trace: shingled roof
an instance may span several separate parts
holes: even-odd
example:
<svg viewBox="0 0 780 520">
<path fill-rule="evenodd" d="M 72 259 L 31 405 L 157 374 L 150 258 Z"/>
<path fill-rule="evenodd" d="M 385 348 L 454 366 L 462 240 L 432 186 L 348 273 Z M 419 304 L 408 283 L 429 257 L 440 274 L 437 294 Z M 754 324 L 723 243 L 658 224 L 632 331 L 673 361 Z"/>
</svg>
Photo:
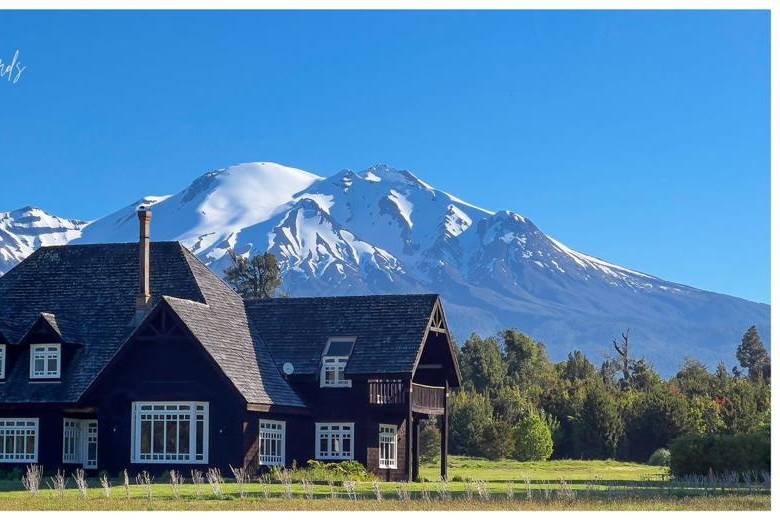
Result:
<svg viewBox="0 0 780 520">
<path fill-rule="evenodd" d="M 0 279 L 0 333 L 8 343 L 19 343 L 37 320 L 44 319 L 65 341 L 82 344 L 84 348 L 77 349 L 71 362 L 64 366 L 60 383 L 55 385 L 28 385 L 28 369 L 17 364 L 7 375 L 6 384 L 0 385 L 0 402 L 76 402 L 112 358 L 134 330 L 135 300 L 139 288 L 138 263 L 138 244 L 132 243 L 42 247 Z M 178 242 L 151 242 L 150 261 L 152 306 L 159 305 L 162 299 L 180 316 L 190 330 L 248 402 L 303 407 L 302 402 L 281 376 L 267 354 L 253 347 L 241 298 Z"/>
<path fill-rule="evenodd" d="M 353 336 L 357 339 L 345 370 L 346 375 L 369 374 L 396 374 L 411 373 L 421 347 L 428 324 L 438 298 L 434 293 L 413 295 L 385 295 L 340 297 L 284 298 L 248 301 L 246 307 L 251 330 L 257 342 L 262 340 L 270 350 L 277 365 L 280 369 L 285 362 L 292 362 L 296 374 L 314 374 L 319 371 L 321 355 L 328 338 L 336 336 Z"/>
</svg>

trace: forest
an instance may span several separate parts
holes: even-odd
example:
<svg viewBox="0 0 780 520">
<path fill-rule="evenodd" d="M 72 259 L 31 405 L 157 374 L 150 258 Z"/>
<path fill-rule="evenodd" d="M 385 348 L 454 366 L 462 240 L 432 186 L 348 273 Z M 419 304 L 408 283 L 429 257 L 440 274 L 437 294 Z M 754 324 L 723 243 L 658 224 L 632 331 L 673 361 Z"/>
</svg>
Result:
<svg viewBox="0 0 780 520">
<path fill-rule="evenodd" d="M 729 368 L 723 361 L 711 372 L 701 361 L 687 358 L 674 376 L 664 380 L 644 358 L 635 355 L 628 330 L 611 343 L 613 354 L 598 365 L 579 351 L 571 352 L 565 361 L 554 363 L 548 357 L 545 345 L 516 330 L 506 330 L 493 337 L 471 336 L 459 349 L 459 360 L 464 382 L 462 388 L 450 397 L 450 451 L 455 454 L 500 459 L 532 460 L 563 459 L 615 459 L 669 465 L 670 448 L 675 440 L 693 436 L 736 436 L 752 443 L 750 435 L 759 435 L 768 441 L 770 424 L 770 366 L 769 355 L 754 327 L 750 327 L 735 348 L 739 365 Z M 427 459 L 435 458 L 438 432 L 432 424 L 425 426 L 421 441 L 422 455 Z"/>
</svg>

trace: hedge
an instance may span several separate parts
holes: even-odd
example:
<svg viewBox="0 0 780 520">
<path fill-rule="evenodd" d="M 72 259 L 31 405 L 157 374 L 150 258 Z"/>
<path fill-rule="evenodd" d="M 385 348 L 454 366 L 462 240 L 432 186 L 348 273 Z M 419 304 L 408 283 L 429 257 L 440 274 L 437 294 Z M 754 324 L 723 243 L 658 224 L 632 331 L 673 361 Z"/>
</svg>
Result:
<svg viewBox="0 0 780 520">
<path fill-rule="evenodd" d="M 680 437 L 673 442 L 670 447 L 671 455 L 670 465 L 672 473 L 677 476 L 690 475 L 705 475 L 711 472 L 718 475 L 730 472 L 770 471 L 770 463 L 771 441 L 769 432 L 763 431 L 749 434 L 721 435 L 688 435 Z"/>
</svg>

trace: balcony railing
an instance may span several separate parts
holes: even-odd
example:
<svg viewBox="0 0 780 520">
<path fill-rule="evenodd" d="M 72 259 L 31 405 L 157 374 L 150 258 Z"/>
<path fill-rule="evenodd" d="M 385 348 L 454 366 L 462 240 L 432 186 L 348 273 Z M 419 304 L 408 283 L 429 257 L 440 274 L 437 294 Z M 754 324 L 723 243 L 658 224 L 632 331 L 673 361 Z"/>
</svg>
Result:
<svg viewBox="0 0 780 520">
<path fill-rule="evenodd" d="M 403 405 L 407 403 L 408 383 L 399 379 L 374 379 L 368 381 L 369 403 L 376 405 Z M 443 415 L 446 404 L 444 387 L 431 386 L 412 383 L 412 411 L 432 415 Z"/>
<path fill-rule="evenodd" d="M 406 403 L 406 396 L 407 392 L 403 381 L 399 379 L 383 379 L 379 380 L 369 380 L 368 384 L 369 390 L 369 403 L 380 405 L 396 405 Z"/>
<path fill-rule="evenodd" d="M 445 387 L 430 386 L 412 383 L 412 407 L 413 411 L 432 415 L 440 415 L 444 413 L 445 403 Z"/>
</svg>

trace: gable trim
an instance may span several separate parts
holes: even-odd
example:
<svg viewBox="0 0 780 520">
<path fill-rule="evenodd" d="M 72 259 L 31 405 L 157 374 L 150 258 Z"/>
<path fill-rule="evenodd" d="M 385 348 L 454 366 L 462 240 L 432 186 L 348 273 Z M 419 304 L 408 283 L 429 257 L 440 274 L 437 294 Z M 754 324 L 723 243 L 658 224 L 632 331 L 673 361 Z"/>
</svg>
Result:
<svg viewBox="0 0 780 520">
<path fill-rule="evenodd" d="M 429 335 L 431 332 L 442 333 L 445 335 L 448 347 L 455 371 L 457 386 L 461 386 L 462 377 L 457 359 L 457 354 L 454 347 L 449 330 L 440 297 L 438 295 L 435 301 L 421 342 L 412 368 L 411 375 L 412 380 L 418 367 L 421 356 Z"/>
</svg>

